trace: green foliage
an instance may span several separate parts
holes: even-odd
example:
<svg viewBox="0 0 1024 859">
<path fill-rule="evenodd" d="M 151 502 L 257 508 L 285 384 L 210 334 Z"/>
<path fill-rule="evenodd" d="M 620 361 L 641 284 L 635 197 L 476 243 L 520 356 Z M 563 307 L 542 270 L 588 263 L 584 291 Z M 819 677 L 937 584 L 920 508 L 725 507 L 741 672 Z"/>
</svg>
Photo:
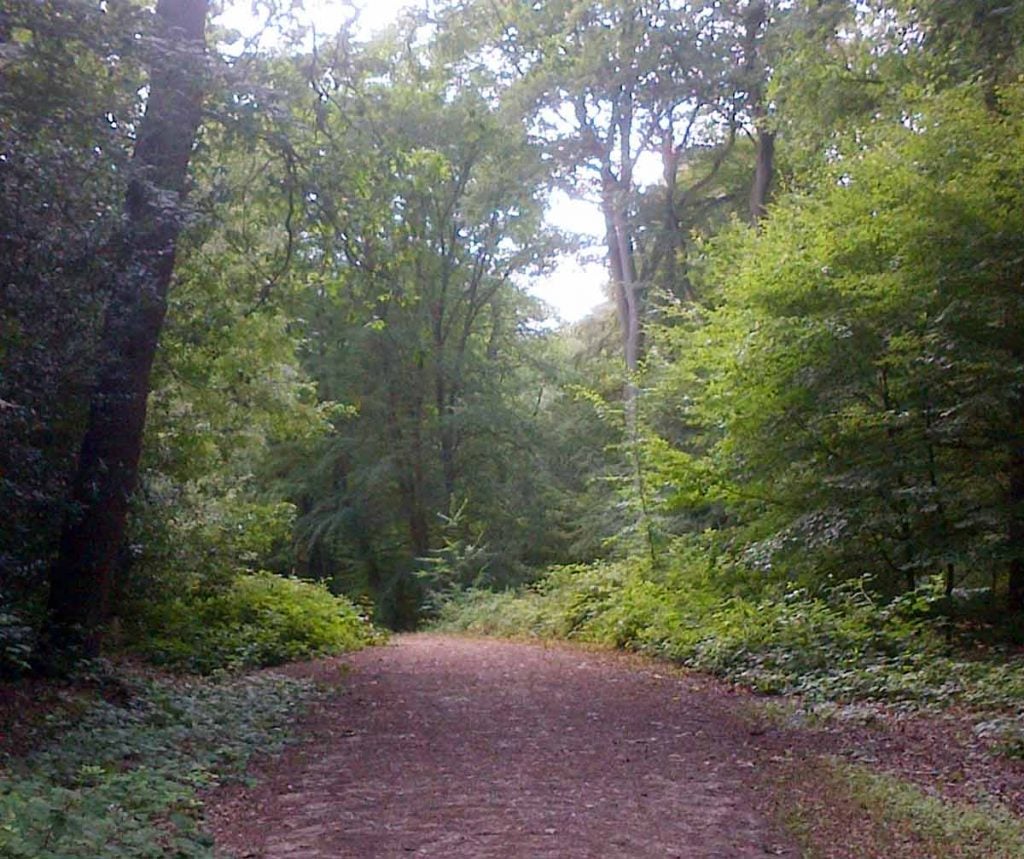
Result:
<svg viewBox="0 0 1024 859">
<path fill-rule="evenodd" d="M 119 580 L 119 601 L 131 616 L 137 603 L 158 602 L 200 589 L 221 588 L 240 574 L 268 568 L 279 572 L 294 569 L 293 530 L 297 510 L 265 479 L 263 465 L 270 450 L 285 444 L 304 445 L 326 432 L 335 404 L 319 402 L 315 387 L 298 365 L 302 339 L 281 305 L 294 285 L 280 258 L 288 241 L 278 225 L 287 217 L 287 201 L 281 198 L 281 155 L 256 133 L 230 126 L 210 130 L 209 146 L 197 153 L 195 168 L 206 211 L 182 250 L 153 374 L 139 492 L 133 500 L 129 535 Z M 275 269 L 274 291 L 264 295 L 267 266 Z"/>
<path fill-rule="evenodd" d="M 477 634 L 579 639 L 647 653 L 721 676 L 768 694 L 800 694 L 807 702 L 866 700 L 937 706 L 960 703 L 979 711 L 1012 711 L 1024 695 L 1024 662 L 1019 658 L 978 659 L 976 653 L 957 655 L 927 617 L 933 605 L 941 599 L 931 586 L 884 604 L 874 601 L 856 580 L 814 597 L 805 590 L 781 589 L 748 596 L 726 594 L 712 584 L 717 575 L 704 563 L 654 575 L 621 563 L 556 569 L 545 579 L 520 592 L 469 591 L 442 608 L 440 627 Z"/>
<path fill-rule="evenodd" d="M 91 709 L 72 728 L 61 730 L 58 740 L 27 758 L 6 761 L 0 781 L 0 854 L 11 859 L 64 859 L 68 857 L 214 857 L 212 838 L 203 831 L 200 790 L 241 775 L 250 756 L 275 752 L 286 740 L 297 715 L 315 695 L 310 683 L 267 674 L 215 683 L 194 681 L 140 681 L 129 702 L 121 707 L 102 702 Z"/>
<path fill-rule="evenodd" d="M 11 0 L 0 15 L 0 241 L 0 437 L 0 576 L 2 595 L 37 632 L 45 625 L 46 581 L 67 509 L 67 482 L 76 467 L 94 375 L 104 356 L 98 353 L 104 308 L 119 274 L 126 232 L 125 191 L 137 165 L 131 155 L 146 101 L 146 69 L 167 60 L 168 40 L 153 37 L 154 4 L 37 3 Z M 134 505 L 134 533 L 118 559 L 118 608 L 127 600 L 159 598 L 160 590 L 183 590 L 179 570 L 226 577 L 240 570 L 287 563 L 276 551 L 234 553 L 236 540 L 223 539 L 225 519 L 243 523 L 254 506 L 276 504 L 254 488 L 253 472 L 269 443 L 316 433 L 322 421 L 313 390 L 295 367 L 296 338 L 290 321 L 258 298 L 269 287 L 266 269 L 282 270 L 276 255 L 287 201 L 281 197 L 275 147 L 268 144 L 269 102 L 247 112 L 261 63 L 234 74 L 220 65 L 202 142 L 194 151 L 191 203 L 181 214 L 189 237 L 178 244 L 169 315 L 155 367 L 141 482 L 144 499 Z M 224 240 L 239 222 L 245 224 L 241 239 Z"/>
<path fill-rule="evenodd" d="M 277 448 L 274 475 L 297 508 L 295 568 L 351 595 L 372 600 L 381 623 L 397 628 L 413 627 L 432 599 L 430 591 L 453 581 L 439 566 L 459 567 L 454 577 L 505 583 L 524 580 L 531 568 L 566 559 L 577 475 L 557 462 L 566 452 L 556 427 L 563 371 L 553 359 L 550 338 L 535 328 L 544 311 L 523 289 L 520 278 L 547 270 L 552 253 L 565 243 L 543 224 L 543 200 L 548 174 L 542 153 L 515 116 L 484 95 L 498 85 L 493 72 L 483 68 L 452 78 L 433 44 L 409 52 L 401 39 L 383 39 L 316 58 L 325 65 L 281 67 L 281 78 L 297 88 L 292 107 L 298 117 L 315 112 L 317 122 L 298 141 L 300 179 L 313 190 L 303 204 L 303 252 L 295 262 L 306 287 L 289 303 L 304 337 L 304 370 L 317 381 L 320 397 L 352 406 L 335 414 L 324 438 Z"/>
<path fill-rule="evenodd" d="M 130 532 L 129 554 L 120 582 L 126 617 L 135 614 L 137 603 L 167 600 L 195 590 L 224 588 L 238 576 L 269 567 L 281 559 L 290 560 L 290 545 L 295 517 L 295 508 L 287 502 L 263 502 L 246 498 L 244 492 L 209 492 L 209 486 L 184 485 L 150 471 L 145 492 L 136 498 Z"/>
<path fill-rule="evenodd" d="M 583 637 L 670 655 L 770 689 L 795 689 L 809 677 L 826 694 L 892 694 L 889 661 L 909 686 L 935 682 L 940 619 L 955 606 L 930 599 L 926 617 L 893 598 L 936 580 L 991 588 L 998 607 L 1023 529 L 1019 495 L 1023 365 L 1019 270 L 1024 244 L 1021 10 L 996 0 L 788 4 L 755 4 L 509 3 L 498 21 L 489 3 L 440 4 L 440 29 L 410 18 L 386 36 L 361 44 L 346 30 L 305 56 L 296 46 L 219 65 L 191 165 L 191 203 L 153 377 L 144 454 L 129 541 L 118 560 L 115 612 L 146 652 L 171 664 L 206 669 L 280 661 L 362 641 L 351 607 L 255 571 L 294 572 L 374 605 L 381 622 L 407 628 L 453 588 L 505 587 L 531 581 L 539 569 L 615 557 L 616 563 L 564 567 L 521 595 L 469 599 L 516 613 L 516 629 Z M 117 265 L 124 195 L 152 50 L 150 7 L 131 3 L 92 8 L 11 0 L 0 26 L 0 485 L 1 671 L 21 671 L 44 618 L 45 586 L 86 415 L 101 320 Z M 554 184 L 598 199 L 633 255 L 640 358 L 636 437 L 622 402 L 619 309 L 611 306 L 568 331 L 542 330 L 543 310 L 523 286 L 572 243 L 545 226 L 544 209 Z M 755 149 L 771 134 L 776 148 L 774 203 L 756 230 L 743 226 Z M 634 146 L 662 159 L 665 182 L 639 186 Z M 648 571 L 628 558 L 643 543 Z"/>
<path fill-rule="evenodd" d="M 378 640 L 370 623 L 346 598 L 332 595 L 325 586 L 264 572 L 239 577 L 218 591 L 199 591 L 189 596 L 158 603 L 143 611 L 135 624 L 132 637 L 139 651 L 156 663 L 203 673 L 219 670 L 281 664 L 285 662 L 356 649 Z"/>
<path fill-rule="evenodd" d="M 1020 429 L 1016 410 L 1022 373 L 1016 269 L 1022 251 L 1024 166 L 1020 113 L 992 114 L 977 91 L 967 87 L 909 105 L 914 121 L 840 141 L 816 191 L 779 201 L 760 233 L 736 226 L 709 244 L 701 278 L 709 287 L 709 305 L 698 313 L 682 313 L 657 335 L 663 364 L 651 373 L 664 414 L 651 449 L 655 487 L 671 511 L 700 517 L 717 508 L 731 519 L 734 554 L 767 582 L 795 582 L 816 590 L 842 578 L 868 576 L 873 592 L 894 595 L 939 572 L 972 585 L 984 584 L 1020 549 L 1007 541 L 1015 511 L 1004 479 Z M 1002 92 L 1007 107 L 1023 98 L 1019 86 Z"/>
<path fill-rule="evenodd" d="M 94 4 L 43 4 L 13 0 L 4 3 L 0 33 L 0 296 L 0 546 L 0 581 L 8 598 L 32 615 L 64 510 L 64 485 L 77 453 L 87 394 L 97 361 L 95 345 L 103 302 L 108 294 L 125 184 L 130 174 L 131 139 L 143 105 L 141 90 L 152 19 L 150 11 L 131 3 L 104 11 Z"/>
</svg>

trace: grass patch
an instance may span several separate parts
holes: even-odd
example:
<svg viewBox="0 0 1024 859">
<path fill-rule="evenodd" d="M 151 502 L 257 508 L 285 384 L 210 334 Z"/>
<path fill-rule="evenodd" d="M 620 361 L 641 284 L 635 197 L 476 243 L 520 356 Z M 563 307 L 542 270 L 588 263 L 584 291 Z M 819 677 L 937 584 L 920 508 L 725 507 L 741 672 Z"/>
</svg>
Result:
<svg viewBox="0 0 1024 859">
<path fill-rule="evenodd" d="M 952 859 L 1014 859 L 1024 856 L 1024 824 L 1000 807 L 948 802 L 926 794 L 922 790 L 896 778 L 828 757 L 812 761 L 791 761 L 777 787 L 777 813 L 784 825 L 799 838 L 805 856 L 832 859 L 899 856 L 908 859 L 929 859 L 940 856 Z"/>
<path fill-rule="evenodd" d="M 0 775 L 0 855 L 14 859 L 47 859 L 141 857 L 214 857 L 212 838 L 203 831 L 199 790 L 241 776 L 252 754 L 277 751 L 289 740 L 296 718 L 318 694 L 312 683 L 270 674 L 215 680 L 160 680 L 137 678 L 127 682 L 128 696 L 119 703 L 98 702 L 70 726 L 54 726 L 54 739 L 31 755 L 4 760 Z M 60 712 L 51 719 L 67 719 Z"/>
</svg>

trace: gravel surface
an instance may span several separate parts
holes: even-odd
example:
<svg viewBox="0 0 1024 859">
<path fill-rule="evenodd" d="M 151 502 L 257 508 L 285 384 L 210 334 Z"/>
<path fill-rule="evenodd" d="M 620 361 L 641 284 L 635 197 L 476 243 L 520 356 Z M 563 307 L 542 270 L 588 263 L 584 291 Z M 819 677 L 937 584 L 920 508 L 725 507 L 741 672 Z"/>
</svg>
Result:
<svg viewBox="0 0 1024 859">
<path fill-rule="evenodd" d="M 733 857 L 796 856 L 797 852 L 758 810 L 766 805 L 757 761 L 765 759 L 762 734 L 738 716 L 735 694 L 717 684 L 629 657 L 576 649 L 432 635 L 398 636 L 390 645 L 294 669 L 331 682 L 343 674 L 342 691 L 317 710 L 303 727 L 308 741 L 279 758 L 265 761 L 256 786 L 227 788 L 210 799 L 209 820 L 219 846 L 241 857 L 313 859 L 320 857 Z"/>
</svg>

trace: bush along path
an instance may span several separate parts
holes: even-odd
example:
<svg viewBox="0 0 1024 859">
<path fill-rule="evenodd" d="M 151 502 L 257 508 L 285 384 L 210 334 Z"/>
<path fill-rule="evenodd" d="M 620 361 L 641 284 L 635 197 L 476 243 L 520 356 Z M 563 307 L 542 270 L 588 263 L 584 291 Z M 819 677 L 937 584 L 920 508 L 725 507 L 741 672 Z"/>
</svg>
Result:
<svg viewBox="0 0 1024 859">
<path fill-rule="evenodd" d="M 766 783 L 758 775 L 759 739 L 740 714 L 736 695 L 723 687 L 628 657 L 559 646 L 550 647 L 417 634 L 343 658 L 349 668 L 341 696 L 318 710 L 308 726 L 310 741 L 268 765 L 256 787 L 231 787 L 214 798 L 208 814 L 219 844 L 240 857 L 394 857 L 416 855 L 439 857 L 754 857 L 799 854 L 767 817 Z M 338 672 L 339 659 L 319 662 L 320 680 Z"/>
<path fill-rule="evenodd" d="M 265 573 L 239 575 L 228 586 L 205 593 L 198 590 L 165 602 L 140 607 L 128 637 L 137 654 L 170 668 L 194 672 L 178 677 L 122 656 L 118 660 L 87 663 L 65 679 L 27 678 L 0 684 L 0 858 L 7 859 L 113 859 L 117 857 L 214 857 L 214 842 L 203 826 L 202 791 L 243 775 L 250 756 L 272 754 L 296 736 L 297 716 L 330 691 L 307 678 L 266 671 L 240 671 L 346 651 L 385 640 L 348 600 L 330 594 L 324 586 Z"/>
</svg>

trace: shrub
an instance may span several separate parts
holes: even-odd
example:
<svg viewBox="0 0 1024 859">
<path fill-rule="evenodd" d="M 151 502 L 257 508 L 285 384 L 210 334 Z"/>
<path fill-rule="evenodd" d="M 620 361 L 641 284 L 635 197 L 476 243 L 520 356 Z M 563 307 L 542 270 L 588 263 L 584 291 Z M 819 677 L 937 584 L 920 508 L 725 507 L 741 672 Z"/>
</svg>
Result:
<svg viewBox="0 0 1024 859">
<path fill-rule="evenodd" d="M 524 636 L 528 637 L 551 638 L 558 636 L 557 624 L 549 611 L 549 607 L 540 594 L 527 590 L 519 592 L 511 590 L 498 592 L 481 589 L 471 589 L 455 595 L 439 606 L 437 625 L 448 630 L 483 635 L 514 637 Z"/>
<path fill-rule="evenodd" d="M 269 665 L 356 649 L 374 641 L 376 634 L 368 620 L 346 598 L 333 595 L 322 585 L 263 572 L 239 577 L 222 591 L 172 600 L 144 612 L 135 627 L 135 647 L 153 662 L 204 673 L 223 668 L 232 670 Z"/>
<path fill-rule="evenodd" d="M 1013 710 L 1024 695 L 1024 661 L 952 656 L 939 628 L 928 618 L 934 592 L 929 586 L 888 603 L 874 602 L 856 579 L 815 596 L 802 589 L 769 589 L 757 596 L 730 595 L 714 590 L 700 568 L 681 568 L 654 575 L 645 570 L 607 563 L 588 566 L 555 568 L 549 576 L 527 590 L 497 594 L 481 591 L 467 592 L 444 607 L 439 618 L 443 627 L 482 634 L 575 638 L 662 657 L 739 682 L 766 694 L 799 693 L 809 700 L 870 700 L 935 705 L 957 701 L 979 711 Z"/>
</svg>

